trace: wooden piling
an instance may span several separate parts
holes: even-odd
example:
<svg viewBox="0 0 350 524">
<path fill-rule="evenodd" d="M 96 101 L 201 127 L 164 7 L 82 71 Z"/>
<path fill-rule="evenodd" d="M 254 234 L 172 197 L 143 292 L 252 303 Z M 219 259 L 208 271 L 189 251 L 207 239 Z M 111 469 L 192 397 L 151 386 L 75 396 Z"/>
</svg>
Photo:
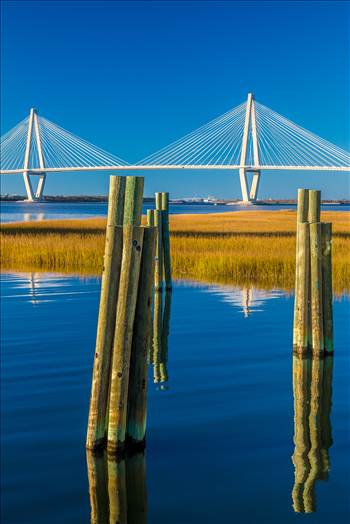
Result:
<svg viewBox="0 0 350 524">
<path fill-rule="evenodd" d="M 169 212 L 169 192 L 162 192 L 161 195 L 162 195 L 161 200 L 161 209 L 165 211 Z"/>
<path fill-rule="evenodd" d="M 152 327 L 149 330 L 148 344 L 147 355 L 147 364 L 149 365 L 151 360 L 152 346 Z M 154 227 L 154 210 L 148 209 L 147 212 L 147 218 L 146 222 L 148 227 Z M 152 309 L 149 312 L 149 318 L 148 322 L 149 326 L 152 326 Z M 155 244 L 157 242 L 156 238 L 155 240 Z M 156 229 L 156 233 L 157 235 L 157 231 Z M 155 253 L 154 256 L 155 258 Z"/>
<path fill-rule="evenodd" d="M 143 242 L 144 228 L 127 225 L 123 229 L 123 251 L 117 310 L 111 375 L 107 449 L 109 453 L 118 453 L 123 450 L 125 443 L 127 407 L 129 379 L 130 357 L 139 278 Z"/>
<path fill-rule="evenodd" d="M 334 350 L 333 337 L 333 307 L 332 303 L 333 299 L 332 284 L 332 223 L 322 223 L 322 269 L 323 317 L 324 348 L 327 353 L 332 354 Z"/>
<path fill-rule="evenodd" d="M 158 210 L 162 210 L 162 203 L 163 193 L 159 192 L 156 192 L 155 195 L 155 209 Z"/>
<path fill-rule="evenodd" d="M 168 292 L 172 289 L 171 262 L 170 249 L 170 242 L 169 219 L 169 193 L 165 192 L 161 193 L 162 219 L 162 233 L 163 253 L 164 271 L 165 287 Z"/>
<path fill-rule="evenodd" d="M 321 191 L 319 190 L 309 190 L 309 194 L 308 215 L 308 221 L 310 224 L 316 222 L 320 222 L 321 196 Z"/>
<path fill-rule="evenodd" d="M 309 198 L 309 190 L 307 189 L 298 189 L 297 208 L 297 228 L 299 224 L 300 223 L 309 221 L 308 220 Z"/>
<path fill-rule="evenodd" d="M 152 292 L 154 279 L 155 249 L 156 232 L 155 228 L 145 228 L 144 233 L 140 275 L 134 325 L 130 365 L 127 422 L 127 427 L 126 431 L 128 444 L 139 447 L 144 447 L 146 424 L 147 384 L 147 355 L 151 328 Z"/>
<path fill-rule="evenodd" d="M 139 226 L 141 223 L 144 183 L 144 177 L 127 176 L 126 179 L 125 198 L 124 221 L 124 225 L 132 225 Z"/>
<path fill-rule="evenodd" d="M 106 439 L 108 404 L 108 392 L 112 350 L 115 326 L 116 307 L 121 267 L 122 247 L 122 225 L 124 209 L 125 177 L 111 176 L 110 183 L 105 248 L 102 279 L 96 343 L 88 424 L 86 447 L 93 450 L 103 447 Z"/>
<path fill-rule="evenodd" d="M 310 260 L 310 246 L 309 225 L 307 222 L 299 223 L 299 229 L 297 239 L 296 267 L 299 269 L 296 273 L 295 296 L 294 315 L 293 345 L 296 352 L 303 353 L 308 347 L 309 298 Z"/>
<path fill-rule="evenodd" d="M 110 176 L 110 181 L 108 202 L 108 206 L 107 225 L 112 226 L 119 225 L 123 225 L 124 209 L 124 204 L 126 184 L 126 177 L 118 176 Z"/>
<path fill-rule="evenodd" d="M 323 330 L 323 316 L 322 293 L 322 257 L 321 244 L 322 226 L 320 222 L 315 222 L 310 224 L 310 247 L 311 269 L 311 273 L 310 277 L 311 281 L 311 318 L 312 340 L 312 350 L 314 355 L 321 355 L 324 349 Z"/>
<path fill-rule="evenodd" d="M 149 227 L 153 227 L 154 225 L 154 210 L 148 208 L 146 217 L 147 226 Z"/>
<path fill-rule="evenodd" d="M 310 224 L 316 222 L 320 222 L 320 211 L 321 195 L 321 191 L 317 190 L 309 190 L 308 203 L 308 215 L 307 219 Z M 311 318 L 312 320 L 311 305 L 311 279 L 310 277 L 309 302 L 309 346 L 312 347 L 312 323 Z"/>
<path fill-rule="evenodd" d="M 154 285 L 155 291 L 161 291 L 163 286 L 163 250 L 162 243 L 163 245 L 162 224 L 162 211 L 157 209 L 153 211 L 154 219 L 154 224 L 157 229 L 156 244 L 155 269 L 155 274 Z"/>
<path fill-rule="evenodd" d="M 297 205 L 297 218 L 296 241 L 296 273 L 295 296 L 299 295 L 298 294 L 298 289 L 299 277 L 298 273 L 299 269 L 298 258 L 298 241 L 299 227 L 301 223 L 308 222 L 309 198 L 309 189 L 298 188 Z M 307 331 L 308 329 L 308 339 L 306 343 L 306 347 L 311 347 L 311 331 L 309 319 L 311 318 L 310 291 L 310 278 L 309 281 L 309 288 L 307 292 L 308 310 Z M 297 318 L 297 313 L 295 310 L 297 306 L 297 302 L 295 299 L 294 310 L 294 318 Z M 308 261 L 308 262 L 310 266 L 310 261 Z M 294 325 L 295 328 L 295 322 Z"/>
</svg>

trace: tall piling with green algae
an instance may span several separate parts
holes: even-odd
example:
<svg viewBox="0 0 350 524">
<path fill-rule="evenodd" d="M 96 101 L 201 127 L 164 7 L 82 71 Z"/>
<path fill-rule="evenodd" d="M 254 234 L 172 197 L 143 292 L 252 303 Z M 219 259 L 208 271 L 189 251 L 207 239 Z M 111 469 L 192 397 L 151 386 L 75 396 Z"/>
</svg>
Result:
<svg viewBox="0 0 350 524">
<path fill-rule="evenodd" d="M 109 193 L 105 248 L 103 267 L 97 334 L 89 412 L 86 448 L 93 450 L 104 446 L 106 438 L 109 382 L 112 350 L 114 335 L 116 310 L 120 276 L 123 238 L 122 229 L 124 210 L 125 186 L 125 177 L 111 176 Z"/>
</svg>

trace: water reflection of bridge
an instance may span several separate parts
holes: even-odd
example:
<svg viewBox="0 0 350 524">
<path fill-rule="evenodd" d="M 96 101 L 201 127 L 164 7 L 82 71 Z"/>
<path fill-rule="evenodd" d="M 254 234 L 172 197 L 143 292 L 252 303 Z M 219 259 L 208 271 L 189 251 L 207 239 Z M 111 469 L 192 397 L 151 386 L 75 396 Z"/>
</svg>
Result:
<svg viewBox="0 0 350 524">
<path fill-rule="evenodd" d="M 26 222 L 41 221 L 45 219 L 45 213 L 41 212 L 36 214 L 30 213 L 27 213 L 27 212 L 23 214 L 23 221 Z"/>
<path fill-rule="evenodd" d="M 237 287 L 226 285 L 214 285 L 205 289 L 205 292 L 214 294 L 220 297 L 222 301 L 234 307 L 238 308 L 242 311 L 245 318 L 246 318 L 253 313 L 263 311 L 263 306 L 266 301 L 273 299 L 277 299 L 286 296 L 286 293 L 280 290 L 262 290 L 252 287 Z"/>
<path fill-rule="evenodd" d="M 88 289 L 83 290 L 69 282 L 69 275 L 62 276 L 62 275 L 55 273 L 31 272 L 23 273 L 16 273 L 17 278 L 16 281 L 16 288 L 23 291 L 25 295 L 32 304 L 41 304 L 51 302 L 57 299 L 58 296 L 63 296 L 67 299 L 70 299 L 74 296 L 88 294 L 92 291 Z M 88 277 L 86 278 L 82 276 L 76 278 L 82 281 L 87 281 L 92 279 L 94 277 Z"/>
<path fill-rule="evenodd" d="M 17 288 L 25 290 L 29 299 L 29 302 L 33 304 L 37 304 L 44 301 L 46 302 L 49 300 L 53 290 L 52 288 L 60 288 L 62 284 L 58 280 L 57 275 L 37 272 L 32 272 L 30 273 L 16 273 L 20 278 L 19 282 L 16 284 Z"/>
</svg>

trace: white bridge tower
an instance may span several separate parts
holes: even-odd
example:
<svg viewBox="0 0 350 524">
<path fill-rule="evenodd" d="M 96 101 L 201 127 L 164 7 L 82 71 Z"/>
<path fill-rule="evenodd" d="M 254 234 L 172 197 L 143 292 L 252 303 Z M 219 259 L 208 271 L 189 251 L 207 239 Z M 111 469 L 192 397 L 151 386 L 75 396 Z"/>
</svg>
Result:
<svg viewBox="0 0 350 524">
<path fill-rule="evenodd" d="M 252 168 L 242 167 L 239 168 L 239 172 L 242 196 L 242 201 L 246 203 L 255 202 L 257 198 L 259 183 L 261 174 L 259 168 L 259 153 L 255 107 L 255 103 L 253 94 L 249 92 L 247 100 L 245 119 L 242 143 L 241 151 L 240 164 L 242 166 L 246 166 L 248 141 L 249 139 L 249 133 L 251 133 L 251 137 L 253 148 L 253 155 L 254 165 Z M 248 187 L 247 173 L 252 171 L 253 175 L 250 191 Z M 256 169 L 253 168 L 257 165 Z"/>
<path fill-rule="evenodd" d="M 39 162 L 39 167 L 41 170 L 45 168 L 42 144 L 39 124 L 38 119 L 37 110 L 33 108 L 30 111 L 28 126 L 26 146 L 24 159 L 23 172 L 23 177 L 28 199 L 29 202 L 40 201 L 42 198 L 46 177 L 46 173 L 41 171 L 39 175 L 36 173 L 32 173 L 29 168 L 30 162 L 30 157 L 33 151 L 33 140 L 35 140 L 37 153 Z M 39 179 L 35 193 L 34 193 L 30 177 L 30 175 L 34 175 L 39 176 Z"/>
</svg>

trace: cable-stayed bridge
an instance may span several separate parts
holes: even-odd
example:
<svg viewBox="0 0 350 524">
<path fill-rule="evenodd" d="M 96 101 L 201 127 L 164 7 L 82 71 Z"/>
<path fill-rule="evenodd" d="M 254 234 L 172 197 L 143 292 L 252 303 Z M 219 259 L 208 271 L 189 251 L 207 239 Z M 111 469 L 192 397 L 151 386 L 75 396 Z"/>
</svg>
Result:
<svg viewBox="0 0 350 524">
<path fill-rule="evenodd" d="M 23 174 L 28 201 L 36 201 L 42 198 L 47 173 L 54 172 L 179 169 L 200 170 L 238 170 L 242 193 L 242 201 L 247 202 L 254 202 L 257 198 L 261 172 L 265 170 L 342 171 L 350 171 L 350 153 L 308 131 L 256 101 L 252 94 L 248 94 L 248 100 L 155 153 L 132 165 L 113 154 L 107 152 L 40 116 L 35 109 L 31 110 L 29 116 L 1 137 L 1 165 L 0 174 Z M 34 174 L 38 179 L 37 187 L 34 192 L 31 178 Z M 252 181 L 249 187 L 247 174 L 252 173 Z"/>
</svg>

